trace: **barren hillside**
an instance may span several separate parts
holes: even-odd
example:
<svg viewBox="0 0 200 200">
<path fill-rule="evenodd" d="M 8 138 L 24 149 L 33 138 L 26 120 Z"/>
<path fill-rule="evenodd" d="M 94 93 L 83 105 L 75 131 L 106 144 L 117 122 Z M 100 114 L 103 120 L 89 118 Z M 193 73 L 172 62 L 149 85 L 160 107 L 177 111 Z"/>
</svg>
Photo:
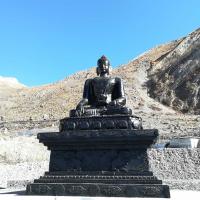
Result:
<svg viewBox="0 0 200 200">
<path fill-rule="evenodd" d="M 149 88 L 149 80 L 155 79 L 157 71 L 162 74 L 165 74 L 164 71 L 169 65 L 169 58 L 175 62 L 179 57 L 173 52 L 179 52 L 183 49 L 190 51 L 198 38 L 200 31 L 198 30 L 191 34 L 195 36 L 195 37 L 188 36 L 184 38 L 165 44 L 156 47 L 135 58 L 128 63 L 113 69 L 112 76 L 120 76 L 124 80 L 125 90 L 128 99 L 127 106 L 133 109 L 134 113 L 143 118 L 145 128 L 159 128 L 161 136 L 165 138 L 178 136 L 193 135 L 200 136 L 200 129 L 198 125 L 200 120 L 198 115 L 185 115 L 178 111 L 173 110 L 171 107 L 162 104 L 158 101 L 160 96 L 169 90 L 167 83 L 163 86 L 158 88 L 156 84 L 162 84 L 156 82 L 154 88 Z M 91 68 L 85 71 L 81 71 L 63 80 L 53 84 L 30 88 L 24 88 L 12 93 L 6 101 L 0 101 L 0 116 L 4 116 L 4 121 L 21 121 L 25 120 L 40 121 L 44 120 L 59 119 L 67 116 L 70 109 L 74 108 L 79 101 L 82 95 L 82 91 L 84 82 L 87 78 L 96 76 L 95 72 L 95 68 Z M 189 56 L 184 58 L 190 60 L 194 58 Z M 179 67 L 177 61 L 175 66 Z M 197 49 L 196 45 L 193 49 Z M 197 55 L 194 59 L 198 59 Z M 163 81 L 162 77 L 160 80 Z M 175 56 L 173 60 L 173 55 Z"/>
<path fill-rule="evenodd" d="M 158 59 L 156 64 L 149 70 L 150 79 L 148 83 L 149 88 L 149 92 L 151 96 L 162 103 L 182 112 L 187 113 L 200 114 L 200 29 L 190 34 L 180 42 L 180 43 L 175 49 L 171 51 L 162 59 Z"/>
</svg>

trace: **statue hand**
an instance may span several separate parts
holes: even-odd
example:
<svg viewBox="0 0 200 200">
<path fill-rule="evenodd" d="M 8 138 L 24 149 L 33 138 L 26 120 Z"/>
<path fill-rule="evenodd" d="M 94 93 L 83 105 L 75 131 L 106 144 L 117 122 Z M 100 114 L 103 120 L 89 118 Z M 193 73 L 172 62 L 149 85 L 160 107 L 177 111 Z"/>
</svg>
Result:
<svg viewBox="0 0 200 200">
<path fill-rule="evenodd" d="M 117 105 L 117 104 L 116 100 L 112 100 L 114 101 L 111 101 L 108 105 L 112 107 Z"/>
<path fill-rule="evenodd" d="M 84 110 L 85 105 L 89 104 L 88 103 L 88 99 L 84 99 L 86 98 L 82 99 L 79 103 L 76 108 L 76 110 L 82 112 L 80 113 L 84 113 L 85 109 Z"/>
<path fill-rule="evenodd" d="M 78 104 L 76 108 L 76 110 L 78 110 L 82 113 L 84 113 L 84 106 L 82 104 Z"/>
</svg>

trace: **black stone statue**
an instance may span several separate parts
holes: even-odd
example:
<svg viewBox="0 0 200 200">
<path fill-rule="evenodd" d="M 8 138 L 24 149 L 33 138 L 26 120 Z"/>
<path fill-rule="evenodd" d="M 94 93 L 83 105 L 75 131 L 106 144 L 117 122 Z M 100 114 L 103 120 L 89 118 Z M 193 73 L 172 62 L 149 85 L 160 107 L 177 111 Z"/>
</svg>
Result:
<svg viewBox="0 0 200 200">
<path fill-rule="evenodd" d="M 170 197 L 169 188 L 167 185 L 162 185 L 162 181 L 156 178 L 150 170 L 148 159 L 147 150 L 151 145 L 155 143 L 158 137 L 158 130 L 154 129 L 150 129 L 142 130 L 142 119 L 133 115 L 131 109 L 125 107 L 126 101 L 122 80 L 117 77 L 110 77 L 110 62 L 104 55 L 98 60 L 97 73 L 98 77 L 86 80 L 83 93 L 83 98 L 74 110 L 70 110 L 70 116 L 60 120 L 60 131 L 49 133 L 39 133 L 37 137 L 51 152 L 49 167 L 49 171 L 43 176 L 38 179 L 34 180 L 34 183 L 27 185 L 27 194 L 32 195 L 51 195 L 84 196 L 102 196 L 125 197 Z"/>
<path fill-rule="evenodd" d="M 95 116 L 103 115 L 126 114 L 132 114 L 132 111 L 126 107 L 125 108 L 126 100 L 123 84 L 121 78 L 117 77 L 110 77 L 110 63 L 108 59 L 104 56 L 102 56 L 98 61 L 96 71 L 98 76 L 93 79 L 87 79 L 85 82 L 82 100 L 79 103 L 76 108 L 76 110 L 71 110 L 70 115 L 71 117 L 84 116 Z"/>
<path fill-rule="evenodd" d="M 98 60 L 97 64 L 98 66 L 96 70 L 97 72 L 98 77 L 91 79 L 86 80 L 84 88 L 83 97 L 83 98 L 80 102 L 77 107 L 77 110 L 84 110 L 85 105 L 90 105 L 92 109 L 93 108 L 96 108 L 102 110 L 106 110 L 110 109 L 111 110 L 114 108 L 120 108 L 126 105 L 126 100 L 123 85 L 121 79 L 117 77 L 113 77 L 115 78 L 109 76 L 110 72 L 110 63 L 108 59 L 104 56 L 103 56 Z"/>
<path fill-rule="evenodd" d="M 130 126 L 134 129 L 142 129 L 142 119 L 138 117 L 133 115 L 131 109 L 126 107 L 126 99 L 123 84 L 121 78 L 117 77 L 111 77 L 110 74 L 111 69 L 110 65 L 110 61 L 103 55 L 97 62 L 97 66 L 96 71 L 98 76 L 92 79 L 86 79 L 83 92 L 83 97 L 81 101 L 77 105 L 76 109 L 70 111 L 70 118 L 77 117 L 90 117 L 105 116 L 100 120 L 105 122 L 100 126 L 105 126 L 107 118 L 105 118 L 107 116 L 112 116 L 112 119 L 120 115 L 128 117 Z M 71 123 L 69 127 L 74 127 Z M 89 120 L 91 121 L 96 119 L 94 118 Z M 62 122 L 60 128 L 62 130 Z M 113 122 L 109 121 L 110 125 Z M 124 121 L 124 124 L 128 123 Z M 90 128 L 92 126 L 87 126 Z M 109 127 L 108 123 L 107 124 Z"/>
</svg>

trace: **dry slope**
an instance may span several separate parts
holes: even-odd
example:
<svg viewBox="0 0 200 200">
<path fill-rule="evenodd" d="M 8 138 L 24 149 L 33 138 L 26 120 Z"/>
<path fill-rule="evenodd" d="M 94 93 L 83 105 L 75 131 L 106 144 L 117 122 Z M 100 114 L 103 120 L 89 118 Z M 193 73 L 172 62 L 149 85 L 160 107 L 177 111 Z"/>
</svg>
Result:
<svg viewBox="0 0 200 200">
<path fill-rule="evenodd" d="M 155 97 L 161 96 L 159 90 L 156 96 L 157 90 L 152 90 L 148 88 L 149 74 L 155 74 L 156 72 L 165 68 L 166 59 L 182 45 L 187 38 L 191 38 L 191 34 L 185 38 L 168 43 L 154 48 L 137 57 L 128 63 L 113 69 L 112 76 L 121 76 L 124 81 L 126 95 L 128 100 L 127 102 L 128 106 L 132 108 L 135 113 L 143 118 L 145 128 L 159 128 L 162 138 L 178 136 L 193 135 L 198 136 L 200 131 L 198 126 L 199 120 L 198 116 L 192 115 L 184 115 L 173 109 L 160 103 L 149 96 L 148 91 L 150 91 L 151 97 L 154 91 Z M 69 110 L 75 107 L 82 95 L 83 84 L 86 79 L 95 76 L 95 68 L 91 68 L 85 71 L 81 71 L 63 80 L 53 84 L 37 87 L 20 89 L 17 93 L 13 93 L 9 98 L 6 104 L 4 102 L 0 102 L 1 106 L 0 111 L 0 116 L 4 116 L 6 121 L 27 120 L 31 119 L 33 120 L 56 119 L 62 118 L 68 115 Z M 165 92 L 166 87 L 163 87 L 161 91 Z M 194 35 L 199 32 L 198 30 L 194 33 Z"/>
<path fill-rule="evenodd" d="M 185 113 L 189 113 L 200 114 L 200 28 L 190 34 L 180 42 L 178 46 L 162 59 L 157 62 L 149 71 L 151 77 L 148 85 L 149 87 L 149 92 L 152 97 L 164 104 L 172 107 L 177 110 L 181 111 Z"/>
</svg>

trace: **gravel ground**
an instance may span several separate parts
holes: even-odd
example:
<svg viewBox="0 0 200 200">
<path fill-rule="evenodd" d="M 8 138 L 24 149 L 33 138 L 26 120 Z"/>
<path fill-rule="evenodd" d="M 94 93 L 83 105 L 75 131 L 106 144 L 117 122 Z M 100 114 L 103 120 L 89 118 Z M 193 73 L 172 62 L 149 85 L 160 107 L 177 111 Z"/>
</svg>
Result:
<svg viewBox="0 0 200 200">
<path fill-rule="evenodd" d="M 10 188 L 8 187 L 16 188 L 20 188 L 26 186 L 24 185 L 32 181 L 40 176 L 44 174 L 45 171 L 48 171 L 48 161 L 43 161 L 45 162 L 26 162 L 20 163 L 13 165 L 0 164 L 0 178 L 1 176 L 0 183 L 0 187 L 3 188 Z"/>
</svg>

